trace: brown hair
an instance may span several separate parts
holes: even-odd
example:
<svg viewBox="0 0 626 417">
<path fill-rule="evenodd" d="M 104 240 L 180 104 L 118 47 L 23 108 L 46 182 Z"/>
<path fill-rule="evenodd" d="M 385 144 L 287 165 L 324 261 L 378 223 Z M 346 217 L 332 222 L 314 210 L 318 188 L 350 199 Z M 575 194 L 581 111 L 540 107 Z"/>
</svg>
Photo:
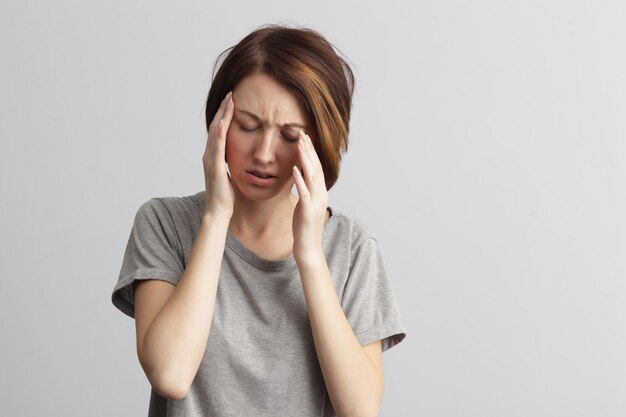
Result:
<svg viewBox="0 0 626 417">
<path fill-rule="evenodd" d="M 315 131 L 307 132 L 312 139 L 323 168 L 327 190 L 331 188 L 337 180 L 342 154 L 347 150 L 351 107 L 354 88 L 354 75 L 349 65 L 332 44 L 316 31 L 306 28 L 293 28 L 277 25 L 268 25 L 255 30 L 244 38 L 236 45 L 226 50 L 219 55 L 215 65 L 213 81 L 209 91 L 205 110 L 207 130 L 217 111 L 224 96 L 230 91 L 243 79 L 254 72 L 259 71 L 271 76 L 295 94 L 304 107 Z"/>
</svg>

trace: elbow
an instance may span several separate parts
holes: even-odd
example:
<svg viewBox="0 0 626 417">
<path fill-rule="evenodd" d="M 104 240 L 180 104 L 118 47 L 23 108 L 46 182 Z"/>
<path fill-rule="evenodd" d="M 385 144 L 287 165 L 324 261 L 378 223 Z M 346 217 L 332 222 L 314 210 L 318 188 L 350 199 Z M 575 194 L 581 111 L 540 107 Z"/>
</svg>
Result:
<svg viewBox="0 0 626 417">
<path fill-rule="evenodd" d="M 138 348 L 137 351 L 139 362 L 148 380 L 154 391 L 164 398 L 171 400 L 180 400 L 186 397 L 190 388 L 192 382 L 195 375 L 190 378 L 183 373 L 181 368 L 182 364 L 178 363 L 172 363 L 172 361 L 150 355 Z"/>
<path fill-rule="evenodd" d="M 162 376 L 150 375 L 148 379 L 152 387 L 158 394 L 167 399 L 172 400 L 182 400 L 187 396 L 190 386 L 190 384 L 180 381 L 175 378 Z"/>
<path fill-rule="evenodd" d="M 139 359 L 146 376 L 153 389 L 161 396 L 170 400 L 180 400 L 186 397 L 191 385 L 191 381 L 190 381 L 182 375 L 179 369 L 169 369 L 157 368 L 149 366 L 147 362 L 140 356 Z"/>
<path fill-rule="evenodd" d="M 380 412 L 380 408 L 378 407 L 373 407 L 363 410 L 362 411 L 362 412 L 358 414 L 361 417 L 378 417 Z"/>
<path fill-rule="evenodd" d="M 337 413 L 338 416 L 345 417 L 378 417 L 380 412 L 380 403 L 373 402 L 369 404 L 362 404 L 358 407 L 348 412 L 341 413 Z"/>
<path fill-rule="evenodd" d="M 175 388 L 156 388 L 153 384 L 153 389 L 161 396 L 169 400 L 181 400 L 185 398 L 187 394 L 188 390 Z"/>
<path fill-rule="evenodd" d="M 346 412 L 338 415 L 341 415 L 345 417 L 377 417 L 379 416 L 384 394 L 384 384 L 381 383 L 377 390 L 377 391 L 369 393 L 366 397 L 361 399 L 357 404 L 353 404 L 353 407 Z"/>
<path fill-rule="evenodd" d="M 365 409 L 357 411 L 352 413 L 346 414 L 337 414 L 338 416 L 349 417 L 378 417 L 379 415 L 380 410 L 377 408 L 373 408 L 369 409 Z"/>
</svg>

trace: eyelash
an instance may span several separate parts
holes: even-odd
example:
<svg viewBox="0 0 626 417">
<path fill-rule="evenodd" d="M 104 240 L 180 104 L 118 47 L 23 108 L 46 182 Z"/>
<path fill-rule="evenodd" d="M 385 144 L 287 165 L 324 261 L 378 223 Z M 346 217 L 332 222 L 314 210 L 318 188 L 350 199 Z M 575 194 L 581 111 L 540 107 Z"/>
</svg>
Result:
<svg viewBox="0 0 626 417">
<path fill-rule="evenodd" d="M 281 132 L 281 136 L 288 142 L 290 143 L 294 143 L 298 141 L 298 137 L 292 137 L 288 136 Z M 244 132 L 249 133 L 256 131 L 258 127 L 251 128 L 247 128 L 239 124 L 239 126 L 240 130 Z"/>
<path fill-rule="evenodd" d="M 239 125 L 240 130 L 246 132 L 252 132 L 256 130 L 257 128 L 258 127 L 252 128 L 247 128 L 241 125 Z"/>
</svg>

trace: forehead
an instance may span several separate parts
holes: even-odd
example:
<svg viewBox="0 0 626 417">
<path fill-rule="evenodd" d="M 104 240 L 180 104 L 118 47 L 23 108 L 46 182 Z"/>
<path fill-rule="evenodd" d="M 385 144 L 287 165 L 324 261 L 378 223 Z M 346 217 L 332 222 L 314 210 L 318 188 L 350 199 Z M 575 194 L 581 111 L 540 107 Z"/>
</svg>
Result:
<svg viewBox="0 0 626 417">
<path fill-rule="evenodd" d="M 306 124 L 307 120 L 305 111 L 295 94 L 279 83 L 275 79 L 268 75 L 258 72 L 248 76 L 239 82 L 233 91 L 233 98 L 236 108 L 253 113 L 264 121 L 272 123 L 283 124 L 291 123 Z"/>
</svg>

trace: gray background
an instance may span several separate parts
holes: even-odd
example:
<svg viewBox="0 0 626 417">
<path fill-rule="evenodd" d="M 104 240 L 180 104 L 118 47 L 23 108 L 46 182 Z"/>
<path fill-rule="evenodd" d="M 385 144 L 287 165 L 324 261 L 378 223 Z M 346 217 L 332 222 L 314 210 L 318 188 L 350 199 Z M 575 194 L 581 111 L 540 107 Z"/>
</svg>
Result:
<svg viewBox="0 0 626 417">
<path fill-rule="evenodd" d="M 110 300 L 136 209 L 150 197 L 188 195 L 204 189 L 201 157 L 205 146 L 204 104 L 215 56 L 263 23 L 298 23 L 320 30 L 353 61 L 357 77 L 351 143 L 338 184 L 332 191 L 330 204 L 365 221 L 379 240 L 408 331 L 407 340 L 385 353 L 386 393 L 381 416 L 626 416 L 626 219 L 626 57 L 626 6 L 620 1 L 570 1 L 310 2 L 106 1 L 2 1 L 0 8 L 1 217 L 0 290 L 1 339 L 0 416 L 146 416 L 149 387 L 135 354 L 134 322 L 115 309 Z"/>
</svg>

